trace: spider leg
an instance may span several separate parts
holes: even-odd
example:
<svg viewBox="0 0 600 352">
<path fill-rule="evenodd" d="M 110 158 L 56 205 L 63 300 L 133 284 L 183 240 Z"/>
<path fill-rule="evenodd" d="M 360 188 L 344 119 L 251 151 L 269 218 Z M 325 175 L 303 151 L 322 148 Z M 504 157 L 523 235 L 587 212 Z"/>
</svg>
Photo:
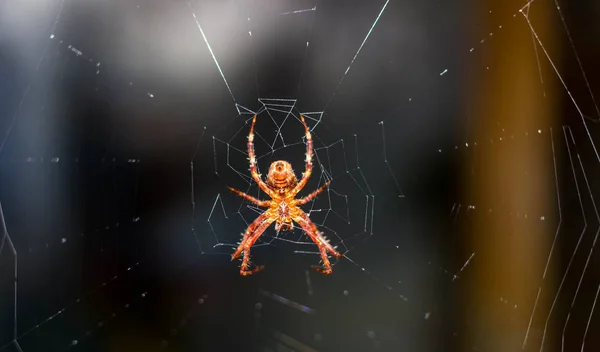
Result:
<svg viewBox="0 0 600 352">
<path fill-rule="evenodd" d="M 293 195 L 297 194 L 304 187 L 308 181 L 312 172 L 312 168 L 313 166 L 312 162 L 313 150 L 313 146 L 312 137 L 309 129 L 302 114 L 300 114 L 300 118 L 305 130 L 306 141 L 307 149 L 306 147 L 305 171 L 302 175 L 302 178 L 292 191 Z"/>
<path fill-rule="evenodd" d="M 246 231 L 243 236 L 242 241 L 240 241 L 239 245 L 235 252 L 231 255 L 231 260 L 234 260 L 238 258 L 242 252 L 247 241 L 253 233 L 257 230 L 260 225 L 266 221 L 268 217 L 266 212 L 264 212 L 255 219 L 248 227 Z"/>
<path fill-rule="evenodd" d="M 251 128 L 248 137 L 248 144 L 247 144 L 250 166 L 251 175 L 254 180 L 263 191 L 267 194 L 272 197 L 272 192 L 266 183 L 262 180 L 260 175 L 258 172 L 256 164 L 256 159 L 254 147 L 254 128 L 256 120 L 257 115 L 254 115 L 252 122 Z"/>
<path fill-rule="evenodd" d="M 306 196 L 302 198 L 297 200 L 297 204 L 299 205 L 303 205 L 307 203 L 316 197 L 324 190 L 329 186 L 330 182 L 331 181 L 328 181 L 318 189 Z"/>
<path fill-rule="evenodd" d="M 259 266 L 251 270 L 246 270 L 249 265 L 250 249 L 266 229 L 270 226 L 272 222 L 271 220 L 267 220 L 261 225 L 247 241 L 244 247 L 244 255 L 240 269 L 240 275 L 245 276 L 258 272 L 264 269 L 264 265 Z"/>
<path fill-rule="evenodd" d="M 233 260 L 239 257 L 243 253 L 242 263 L 240 269 L 240 275 L 245 276 L 255 273 L 264 269 L 264 266 L 259 266 L 251 270 L 248 270 L 250 255 L 250 249 L 255 242 L 270 225 L 275 220 L 268 217 L 267 212 L 265 212 L 252 222 L 246 231 L 243 238 L 235 252 L 232 254 L 231 259 Z"/>
<path fill-rule="evenodd" d="M 309 218 L 307 214 L 297 207 L 298 215 L 292 219 L 297 222 L 311 239 L 316 243 L 319 249 L 323 263 L 323 267 L 312 266 L 312 268 L 318 272 L 328 275 L 332 273 L 331 265 L 326 252 L 329 252 L 336 257 L 341 258 L 344 256 L 336 251 L 334 247 L 321 235 L 316 226 Z"/>
<path fill-rule="evenodd" d="M 258 206 L 264 207 L 268 207 L 270 205 L 270 201 L 263 201 L 255 198 L 245 193 L 231 187 L 228 187 L 228 189 L 240 196 L 253 203 Z"/>
</svg>

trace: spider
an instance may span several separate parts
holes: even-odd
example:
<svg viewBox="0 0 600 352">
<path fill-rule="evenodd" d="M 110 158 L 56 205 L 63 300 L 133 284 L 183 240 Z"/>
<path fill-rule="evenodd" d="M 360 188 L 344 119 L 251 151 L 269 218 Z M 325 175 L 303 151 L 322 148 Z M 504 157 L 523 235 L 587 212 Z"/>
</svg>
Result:
<svg viewBox="0 0 600 352">
<path fill-rule="evenodd" d="M 278 160 L 271 163 L 265 183 L 257 170 L 254 146 L 254 128 L 256 121 L 256 115 L 254 115 L 248 138 L 248 151 L 251 176 L 261 189 L 269 196 L 272 200 L 260 200 L 233 188 L 227 187 L 233 192 L 260 207 L 268 208 L 251 223 L 244 234 L 241 242 L 231 257 L 231 260 L 235 260 L 243 253 L 242 263 L 240 269 L 240 275 L 245 276 L 253 274 L 264 269 L 264 264 L 253 269 L 249 269 L 250 249 L 266 229 L 275 221 L 275 231 L 293 230 L 295 221 L 307 235 L 317 244 L 324 267 L 312 266 L 312 268 L 318 272 L 328 275 L 332 273 L 332 270 L 327 251 L 339 259 L 343 257 L 322 235 L 309 217 L 299 206 L 306 204 L 313 199 L 329 186 L 330 182 L 327 182 L 322 186 L 305 197 L 297 199 L 295 197 L 305 186 L 312 172 L 312 136 L 302 114 L 300 118 L 305 130 L 307 149 L 306 148 L 305 170 L 299 182 L 290 163 L 284 160 Z"/>
</svg>

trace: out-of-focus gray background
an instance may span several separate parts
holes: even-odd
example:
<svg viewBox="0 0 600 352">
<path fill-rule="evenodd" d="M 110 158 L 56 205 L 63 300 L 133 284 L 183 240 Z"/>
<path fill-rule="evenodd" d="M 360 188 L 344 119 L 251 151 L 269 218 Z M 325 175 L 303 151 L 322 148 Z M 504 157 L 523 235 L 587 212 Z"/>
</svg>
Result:
<svg viewBox="0 0 600 352">
<path fill-rule="evenodd" d="M 596 201 L 600 159 L 594 146 L 599 136 L 597 59 L 600 52 L 599 5 L 550 0 L 465 2 L 353 1 L 153 1 L 7 0 L 0 5 L 0 194 L 2 234 L 0 238 L 0 351 L 221 351 L 233 349 L 272 351 L 435 351 L 596 350 L 600 344 L 595 306 L 600 279 L 595 246 L 600 224 Z M 258 113 L 256 146 L 263 175 L 272 159 L 290 160 L 299 176 L 304 168 L 303 130 L 297 116 L 305 112 L 315 137 L 315 171 L 302 196 L 331 178 L 331 189 L 304 209 L 347 258 L 336 261 L 331 277 L 308 269 L 319 261 L 315 246 L 298 231 L 277 235 L 271 227 L 252 251 L 253 263 L 267 267 L 255 276 L 239 277 L 239 263 L 228 259 L 241 234 L 258 213 L 227 190 L 229 185 L 263 198 L 249 178 L 245 140 L 253 113 Z"/>
</svg>

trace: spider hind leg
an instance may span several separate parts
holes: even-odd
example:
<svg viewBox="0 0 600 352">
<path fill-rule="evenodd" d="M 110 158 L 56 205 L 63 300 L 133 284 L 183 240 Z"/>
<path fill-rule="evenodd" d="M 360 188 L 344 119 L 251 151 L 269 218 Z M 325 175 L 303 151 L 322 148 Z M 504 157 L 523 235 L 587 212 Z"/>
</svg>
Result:
<svg viewBox="0 0 600 352">
<path fill-rule="evenodd" d="M 263 270 L 265 266 L 263 265 L 262 265 L 250 270 L 240 270 L 240 275 L 245 276 L 251 275 L 258 272 Z"/>
<path fill-rule="evenodd" d="M 328 257 L 327 250 L 327 249 L 313 238 L 313 236 L 310 236 L 317 244 L 321 257 L 322 266 L 312 265 L 311 268 L 312 269 L 322 274 L 326 275 L 330 275 L 332 272 L 332 268 Z"/>
<path fill-rule="evenodd" d="M 342 258 L 344 254 L 340 254 L 319 232 L 315 224 L 310 219 L 306 213 L 302 212 L 293 219 L 300 225 L 305 232 L 318 247 L 320 253 L 323 266 L 311 266 L 312 269 L 320 273 L 327 275 L 332 274 L 332 268 L 328 256 L 328 251 L 334 256 L 338 258 Z"/>
<path fill-rule="evenodd" d="M 273 221 L 263 212 L 253 223 L 251 223 L 238 247 L 231 257 L 232 261 L 236 259 L 243 253 L 242 263 L 240 267 L 240 275 L 247 276 L 258 272 L 264 269 L 264 265 L 262 265 L 250 270 L 248 268 L 250 265 L 250 249 L 266 229 L 270 226 Z"/>
</svg>

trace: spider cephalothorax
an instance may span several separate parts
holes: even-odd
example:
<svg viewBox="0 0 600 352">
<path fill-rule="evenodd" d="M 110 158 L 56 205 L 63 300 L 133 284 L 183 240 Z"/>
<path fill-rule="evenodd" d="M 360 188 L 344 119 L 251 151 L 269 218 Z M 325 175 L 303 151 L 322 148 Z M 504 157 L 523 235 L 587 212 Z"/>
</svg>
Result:
<svg viewBox="0 0 600 352">
<path fill-rule="evenodd" d="M 249 264 L 250 249 L 266 229 L 274 222 L 276 231 L 290 230 L 294 227 L 293 222 L 297 223 L 303 230 L 318 246 L 323 264 L 323 268 L 312 266 L 316 271 L 326 274 L 331 274 L 332 270 L 328 257 L 328 252 L 339 258 L 344 256 L 336 251 L 322 235 L 309 217 L 299 206 L 307 203 L 328 187 L 329 181 L 305 197 L 298 199 L 294 198 L 306 184 L 312 172 L 312 138 L 304 117 L 300 114 L 300 119 L 304 126 L 307 146 L 306 157 L 306 169 L 299 182 L 296 177 L 290 163 L 282 160 L 275 161 L 270 166 L 266 182 L 262 180 L 257 169 L 253 142 L 254 138 L 254 128 L 256 120 L 256 115 L 254 115 L 248 138 L 248 153 L 252 178 L 265 193 L 270 196 L 271 200 L 262 201 L 230 187 L 232 191 L 258 206 L 268 208 L 251 223 L 245 233 L 237 249 L 232 255 L 232 261 L 244 253 L 240 270 L 240 274 L 244 276 L 252 274 L 262 270 L 265 266 L 261 266 L 248 270 Z"/>
</svg>

